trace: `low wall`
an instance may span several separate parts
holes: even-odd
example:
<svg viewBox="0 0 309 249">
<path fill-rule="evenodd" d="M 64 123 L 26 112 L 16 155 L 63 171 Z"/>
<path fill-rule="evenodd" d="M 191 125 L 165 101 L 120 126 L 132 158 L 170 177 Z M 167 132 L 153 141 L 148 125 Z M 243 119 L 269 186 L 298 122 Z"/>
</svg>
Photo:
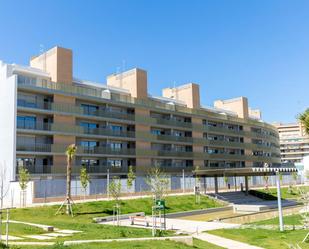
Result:
<svg viewBox="0 0 309 249">
<path fill-rule="evenodd" d="M 231 223 L 240 224 L 250 223 L 263 220 L 274 218 L 278 217 L 278 210 L 276 209 L 277 210 L 265 211 L 256 213 L 248 214 L 241 215 L 229 218 L 221 219 L 221 222 Z M 292 215 L 296 213 L 297 214 L 303 207 L 302 205 L 298 205 L 296 206 L 283 208 L 283 215 Z"/>
</svg>

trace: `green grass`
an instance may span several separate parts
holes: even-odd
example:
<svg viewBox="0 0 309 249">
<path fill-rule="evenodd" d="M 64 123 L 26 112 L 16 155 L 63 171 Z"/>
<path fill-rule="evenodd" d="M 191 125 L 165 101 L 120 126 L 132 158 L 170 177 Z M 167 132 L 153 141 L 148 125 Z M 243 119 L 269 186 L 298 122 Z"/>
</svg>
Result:
<svg viewBox="0 0 309 249">
<path fill-rule="evenodd" d="M 298 230 L 281 232 L 277 230 L 272 231 L 263 229 L 221 229 L 219 230 L 209 231 L 209 233 L 231 239 L 238 241 L 244 242 L 249 244 L 262 247 L 268 249 L 288 249 L 287 243 L 294 243 L 292 244 L 300 243 L 304 238 L 308 232 L 307 230 Z M 309 249 L 309 244 L 307 243 L 300 244 L 302 249 Z"/>
<path fill-rule="evenodd" d="M 44 230 L 39 228 L 27 225 L 21 224 L 9 223 L 9 235 L 18 236 L 29 235 L 40 234 L 45 232 Z M 5 234 L 6 225 L 4 222 L 2 225 L 2 234 Z"/>
<path fill-rule="evenodd" d="M 241 241 L 250 244 L 263 247 L 269 249 L 273 249 L 288 248 L 286 243 L 294 243 L 292 244 L 300 243 L 304 238 L 308 232 L 308 230 L 299 230 L 280 232 L 277 230 L 255 229 L 249 229 L 222 229 L 208 232 L 213 234 L 231 239 Z M 301 215 L 291 215 L 289 216 L 284 216 L 284 225 L 301 225 Z M 274 218 L 266 220 L 257 222 L 250 224 L 263 225 L 278 225 L 279 223 L 278 218 Z M 309 248 L 309 243 L 303 243 L 300 245 L 302 249 Z"/>
<path fill-rule="evenodd" d="M 50 249 L 106 249 L 112 248 L 119 249 L 134 249 L 138 248 L 145 249 L 161 249 L 165 248 L 182 249 L 222 249 L 222 248 L 206 242 L 199 240 L 194 239 L 194 245 L 190 246 L 172 241 L 168 240 L 162 241 L 154 241 L 132 242 L 121 242 L 99 243 L 94 243 L 77 245 L 67 246 L 60 245 L 48 246 L 24 246 L 12 247 L 12 249 Z"/>
<path fill-rule="evenodd" d="M 309 191 L 309 187 L 307 186 L 297 187 L 293 186 L 292 189 L 293 190 L 292 193 L 289 193 L 288 189 L 290 188 L 286 187 L 282 187 L 281 190 L 281 198 L 284 199 L 298 199 L 300 198 L 300 194 L 298 189 L 302 189 L 304 191 Z M 266 193 L 274 196 L 277 197 L 277 189 L 275 188 L 269 188 L 269 190 L 267 191 L 264 189 L 263 189 L 254 190 L 262 193 Z"/>
<path fill-rule="evenodd" d="M 302 219 L 301 215 L 297 214 L 296 215 L 292 215 L 284 216 L 283 220 L 285 225 L 301 225 L 302 223 Z M 261 221 L 259 221 L 251 224 L 262 225 L 279 225 L 279 219 L 278 217 L 270 219 Z"/>
<path fill-rule="evenodd" d="M 146 237 L 151 236 L 151 229 L 123 227 L 114 227 L 107 225 L 102 225 L 94 223 L 92 218 L 112 215 L 114 201 L 98 201 L 79 204 L 75 204 L 74 208 L 75 217 L 73 218 L 64 214 L 55 215 L 55 214 L 60 205 L 17 209 L 11 210 L 11 219 L 16 220 L 54 226 L 60 229 L 70 229 L 83 231 L 82 233 L 74 234 L 73 236 L 62 238 L 57 238 L 57 241 L 72 240 L 100 239 L 123 238 Z M 195 199 L 194 195 L 187 195 L 185 196 L 171 196 L 166 198 L 167 213 L 192 210 L 199 209 L 217 207 L 222 206 L 217 202 L 202 195 L 200 204 L 195 204 Z M 144 212 L 149 215 L 151 214 L 152 198 L 141 198 L 139 199 L 123 200 L 121 206 L 121 213 L 123 214 L 135 212 Z M 17 229 L 15 235 L 17 236 L 24 231 Z M 172 235 L 172 232 L 167 232 L 166 235 Z"/>
</svg>

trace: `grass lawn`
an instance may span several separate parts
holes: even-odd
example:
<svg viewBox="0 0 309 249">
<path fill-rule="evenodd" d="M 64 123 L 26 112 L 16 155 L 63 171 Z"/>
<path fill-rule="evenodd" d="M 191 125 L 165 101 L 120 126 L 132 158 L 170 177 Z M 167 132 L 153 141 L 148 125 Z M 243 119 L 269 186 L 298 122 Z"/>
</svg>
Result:
<svg viewBox="0 0 309 249">
<path fill-rule="evenodd" d="M 117 249 L 134 249 L 138 248 L 145 249 L 161 249 L 165 248 L 182 249 L 222 249 L 222 248 L 206 242 L 199 240 L 194 239 L 194 245 L 190 246 L 172 241 L 167 240 L 165 241 L 155 241 L 133 242 L 119 242 L 103 243 L 81 244 L 82 245 L 67 246 L 59 245 L 39 247 L 32 246 L 16 247 L 12 247 L 12 249 L 45 249 L 43 248 L 52 249 L 106 249 L 114 248 Z"/>
<path fill-rule="evenodd" d="M 25 221 L 35 223 L 54 226 L 60 229 L 70 229 L 84 231 L 81 233 L 75 234 L 72 236 L 64 238 L 57 238 L 57 241 L 72 240 L 97 239 L 125 238 L 144 237 L 151 236 L 151 230 L 142 228 L 114 227 L 107 225 L 103 225 L 97 224 L 92 221 L 92 218 L 96 217 L 112 215 L 113 205 L 113 201 L 99 201 L 97 202 L 91 202 L 74 205 L 74 209 L 75 217 L 73 218 L 64 214 L 56 215 L 55 214 L 60 205 L 18 209 L 11 210 L 10 218 L 13 220 Z M 217 207 L 222 206 L 217 202 L 202 195 L 200 204 L 195 204 L 195 199 L 194 195 L 186 195 L 184 196 L 171 196 L 166 198 L 167 213 L 199 209 Z M 145 212 L 147 215 L 151 214 L 152 198 L 141 198 L 139 199 L 122 201 L 121 210 L 121 214 L 136 212 Z M 21 234 L 24 229 L 16 230 L 13 234 L 17 236 Z M 172 232 L 167 232 L 166 235 L 172 235 Z"/>
<path fill-rule="evenodd" d="M 301 219 L 302 219 L 300 215 L 298 214 L 294 215 L 292 215 L 284 216 L 283 220 L 285 225 L 300 225 L 302 224 Z M 270 219 L 261 221 L 259 221 L 251 224 L 264 225 L 279 225 L 279 219 L 278 217 Z"/>
<path fill-rule="evenodd" d="M 284 199 L 299 199 L 300 197 L 300 195 L 298 189 L 302 189 L 304 191 L 309 191 L 309 186 L 307 186 L 297 187 L 293 186 L 293 190 L 291 194 L 290 192 L 289 194 L 288 187 L 282 187 L 281 190 L 281 198 Z M 269 194 L 274 196 L 277 197 L 277 189 L 275 188 L 269 188 L 269 190 L 267 191 L 264 189 L 258 189 L 254 191 L 257 191 Z"/>
<path fill-rule="evenodd" d="M 281 232 L 277 230 L 272 231 L 263 229 L 221 229 L 219 230 L 210 231 L 209 233 L 220 236 L 235 240 L 244 242 L 253 245 L 259 246 L 268 249 L 286 249 L 289 247 L 284 243 L 300 243 L 304 238 L 308 232 L 308 230 L 289 231 Z M 309 249 L 309 243 L 301 243 L 300 245 L 302 249 Z"/>
<path fill-rule="evenodd" d="M 304 238 L 309 231 L 307 230 L 300 230 L 280 232 L 277 230 L 255 229 L 249 229 L 222 229 L 208 232 L 220 236 L 240 241 L 250 244 L 263 247 L 269 249 L 275 249 L 288 248 L 287 243 L 292 243 L 294 244 L 299 243 L 302 249 L 309 248 L 309 243 L 300 243 Z M 289 225 L 297 225 L 301 224 L 301 215 L 292 215 L 290 216 L 284 216 L 284 224 Z M 251 224 L 263 225 L 270 224 L 277 225 L 279 222 L 277 218 L 256 222 Z"/>
<path fill-rule="evenodd" d="M 39 228 L 22 224 L 18 224 L 10 223 L 9 226 L 9 235 L 17 236 L 28 235 L 40 234 L 45 232 L 44 230 Z M 6 225 L 4 222 L 2 225 L 2 234 L 5 234 Z"/>
</svg>

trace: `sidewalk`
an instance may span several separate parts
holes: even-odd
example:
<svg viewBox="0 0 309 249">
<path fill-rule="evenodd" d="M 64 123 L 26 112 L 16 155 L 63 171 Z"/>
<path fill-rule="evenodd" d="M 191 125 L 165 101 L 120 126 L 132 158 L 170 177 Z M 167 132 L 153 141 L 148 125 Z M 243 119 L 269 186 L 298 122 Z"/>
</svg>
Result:
<svg viewBox="0 0 309 249">
<path fill-rule="evenodd" d="M 213 244 L 219 246 L 229 249 L 264 249 L 261 247 L 253 246 L 245 243 L 229 239 L 228 239 L 218 236 L 206 233 L 201 233 L 203 234 L 194 235 L 193 237 Z"/>
</svg>

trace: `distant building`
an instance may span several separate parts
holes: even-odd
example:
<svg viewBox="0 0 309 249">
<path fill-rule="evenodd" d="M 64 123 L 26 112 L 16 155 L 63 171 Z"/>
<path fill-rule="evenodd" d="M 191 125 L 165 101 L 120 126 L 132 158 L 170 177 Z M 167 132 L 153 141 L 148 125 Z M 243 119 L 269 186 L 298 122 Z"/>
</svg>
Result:
<svg viewBox="0 0 309 249">
<path fill-rule="evenodd" d="M 296 166 L 300 173 L 304 170 L 304 158 L 309 156 L 309 138 L 304 132 L 300 124 L 296 123 L 288 124 L 276 123 L 278 124 L 274 124 L 278 129 L 280 141 L 281 161 L 284 164 L 293 164 Z"/>
</svg>

